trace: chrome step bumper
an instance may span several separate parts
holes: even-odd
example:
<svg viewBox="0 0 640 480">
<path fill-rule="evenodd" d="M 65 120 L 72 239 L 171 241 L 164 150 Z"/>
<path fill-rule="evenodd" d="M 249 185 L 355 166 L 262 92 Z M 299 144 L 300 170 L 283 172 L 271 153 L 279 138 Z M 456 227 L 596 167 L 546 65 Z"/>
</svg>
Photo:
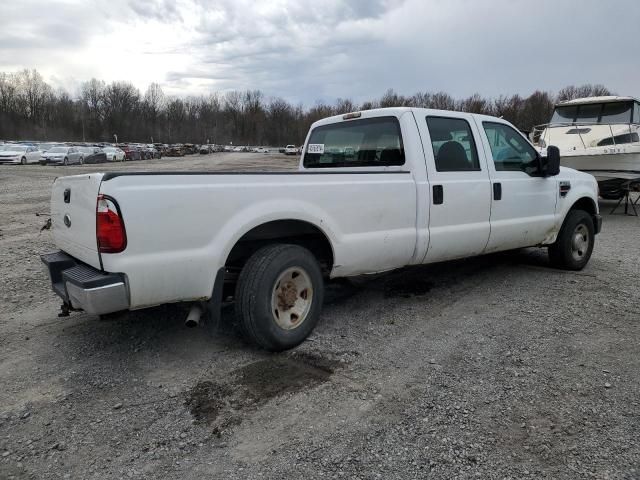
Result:
<svg viewBox="0 0 640 480">
<path fill-rule="evenodd" d="M 81 309 L 90 314 L 100 315 L 129 309 L 129 303 L 128 288 L 124 274 L 103 272 L 77 261 L 72 257 L 61 251 L 43 255 L 41 259 L 48 270 L 54 292 L 63 299 L 66 304 L 74 309 Z"/>
</svg>

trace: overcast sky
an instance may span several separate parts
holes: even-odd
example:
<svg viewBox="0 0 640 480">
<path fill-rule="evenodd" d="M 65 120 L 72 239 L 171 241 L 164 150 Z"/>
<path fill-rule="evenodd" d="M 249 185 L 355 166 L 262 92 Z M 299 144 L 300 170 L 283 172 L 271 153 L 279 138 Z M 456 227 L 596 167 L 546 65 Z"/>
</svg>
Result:
<svg viewBox="0 0 640 480">
<path fill-rule="evenodd" d="M 310 105 L 317 100 L 332 101 L 340 97 L 360 101 L 380 96 L 388 87 L 406 95 L 421 91 L 445 91 L 459 98 L 477 92 L 486 96 L 517 93 L 526 95 L 537 89 L 556 91 L 569 84 L 601 83 L 620 94 L 640 96 L 640 62 L 637 58 L 640 32 L 640 0 L 277 0 L 84 0 L 1 0 L 0 5 L 0 72 L 36 67 L 52 85 L 76 93 L 79 83 L 94 77 L 107 81 L 128 80 L 144 91 L 150 82 L 159 82 L 167 94 L 186 95 L 238 89 L 260 89 L 267 94 Z"/>
</svg>

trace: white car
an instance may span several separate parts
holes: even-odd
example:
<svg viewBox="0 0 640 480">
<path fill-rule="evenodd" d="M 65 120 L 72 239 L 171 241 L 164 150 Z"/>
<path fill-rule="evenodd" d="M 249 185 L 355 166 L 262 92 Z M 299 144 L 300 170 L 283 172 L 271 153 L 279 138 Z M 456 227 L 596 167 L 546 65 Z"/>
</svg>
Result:
<svg viewBox="0 0 640 480">
<path fill-rule="evenodd" d="M 107 146 L 102 148 L 102 150 L 106 155 L 107 161 L 114 162 L 120 161 L 121 162 L 125 161 L 125 152 L 119 148 L 115 147 L 111 147 Z"/>
<path fill-rule="evenodd" d="M 17 144 L 5 144 L 0 146 L 0 164 L 22 164 L 24 165 L 34 163 L 39 163 L 41 159 L 41 153 L 36 146 Z"/>
<path fill-rule="evenodd" d="M 42 257 L 49 271 L 53 289 L 63 300 L 63 313 L 80 308 L 93 315 L 176 302 L 191 302 L 189 323 L 197 324 L 205 311 L 209 320 L 219 317 L 222 299 L 234 298 L 237 317 L 250 340 L 263 348 L 275 351 L 295 347 L 309 335 L 321 316 L 325 279 L 381 272 L 412 265 L 427 264 L 531 246 L 547 247 L 552 265 L 576 271 L 587 266 L 601 223 L 595 177 L 561 166 L 558 148 L 548 147 L 548 157 L 541 157 L 525 136 L 503 119 L 475 114 L 404 107 L 372 110 L 331 117 L 312 124 L 297 172 L 277 172 L 108 172 L 56 178 L 52 188 L 51 211 L 53 239 L 60 251 Z"/>
<path fill-rule="evenodd" d="M 47 165 L 49 164 L 58 165 L 80 164 L 81 166 L 84 162 L 84 155 L 78 147 L 61 145 L 53 147 L 43 154 L 40 163 Z"/>
<path fill-rule="evenodd" d="M 294 145 L 287 145 L 285 148 L 285 152 L 283 152 L 287 155 L 295 155 L 299 153 L 298 148 Z"/>
</svg>

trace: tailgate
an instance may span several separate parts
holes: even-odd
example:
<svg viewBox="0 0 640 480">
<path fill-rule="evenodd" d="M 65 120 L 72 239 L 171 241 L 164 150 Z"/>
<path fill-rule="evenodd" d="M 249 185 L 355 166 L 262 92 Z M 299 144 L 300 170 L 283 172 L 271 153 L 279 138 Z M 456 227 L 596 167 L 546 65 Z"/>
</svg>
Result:
<svg viewBox="0 0 640 480">
<path fill-rule="evenodd" d="M 54 239 L 56 246 L 73 257 L 100 270 L 101 267 L 96 238 L 96 205 L 101 181 L 103 174 L 99 173 L 94 174 L 60 177 L 55 180 L 52 188 L 51 207 L 52 229 Z"/>
</svg>

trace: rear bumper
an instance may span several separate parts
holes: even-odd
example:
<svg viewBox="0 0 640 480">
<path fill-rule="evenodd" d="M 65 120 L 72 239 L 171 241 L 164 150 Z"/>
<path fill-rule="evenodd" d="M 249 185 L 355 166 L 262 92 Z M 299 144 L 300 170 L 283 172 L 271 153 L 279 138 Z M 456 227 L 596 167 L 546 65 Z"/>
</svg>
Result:
<svg viewBox="0 0 640 480">
<path fill-rule="evenodd" d="M 79 262 L 62 251 L 42 255 L 41 259 L 47 268 L 50 276 L 53 291 L 62 298 L 65 303 L 75 309 L 80 309 L 90 314 L 100 315 L 129 309 L 129 298 L 125 275 L 117 273 L 106 273 Z"/>
</svg>

